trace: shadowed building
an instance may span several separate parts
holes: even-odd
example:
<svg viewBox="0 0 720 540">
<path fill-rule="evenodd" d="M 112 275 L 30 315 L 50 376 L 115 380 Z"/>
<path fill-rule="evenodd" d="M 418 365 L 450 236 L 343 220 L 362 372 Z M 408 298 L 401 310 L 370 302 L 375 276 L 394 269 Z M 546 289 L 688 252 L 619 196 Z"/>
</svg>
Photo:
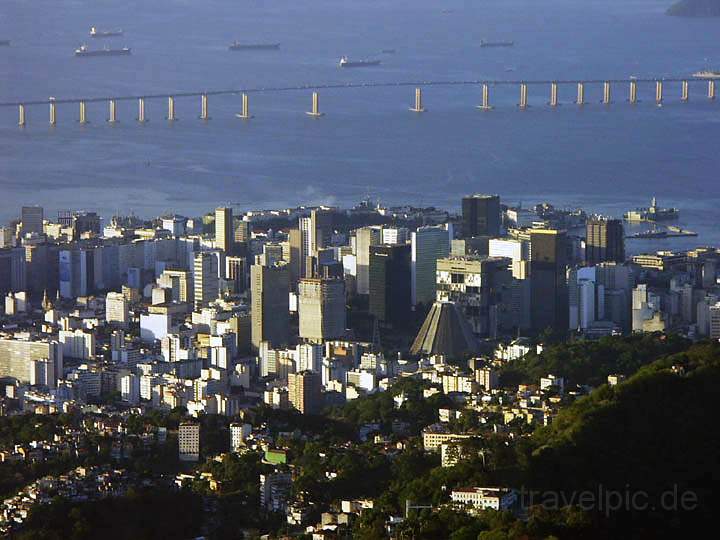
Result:
<svg viewBox="0 0 720 540">
<path fill-rule="evenodd" d="M 499 236 L 501 223 L 500 199 L 498 195 L 489 195 L 478 194 L 469 196 L 462 198 L 462 233 L 464 238 L 469 238 L 477 236 Z"/>
<path fill-rule="evenodd" d="M 598 218 L 587 219 L 586 226 L 586 238 L 585 259 L 589 266 L 595 265 L 602 262 L 614 262 L 621 263 L 625 261 L 624 227 L 621 220 L 616 219 Z"/>
<path fill-rule="evenodd" d="M 411 303 L 410 245 L 379 245 L 370 247 L 369 286 L 369 312 L 380 322 L 390 326 L 396 326 L 404 324 L 409 319 Z"/>
</svg>

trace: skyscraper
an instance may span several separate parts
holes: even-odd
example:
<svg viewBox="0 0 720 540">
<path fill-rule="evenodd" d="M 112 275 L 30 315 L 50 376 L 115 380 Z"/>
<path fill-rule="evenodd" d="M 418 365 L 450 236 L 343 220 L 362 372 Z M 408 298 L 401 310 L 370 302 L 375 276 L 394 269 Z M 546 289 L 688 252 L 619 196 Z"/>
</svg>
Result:
<svg viewBox="0 0 720 540">
<path fill-rule="evenodd" d="M 391 326 L 398 326 L 403 324 L 408 320 L 411 304 L 411 280 L 410 263 L 411 245 L 378 245 L 370 247 L 369 284 L 369 312 L 379 321 Z"/>
<path fill-rule="evenodd" d="M 247 288 L 247 260 L 243 257 L 228 256 L 225 261 L 226 263 L 226 280 L 232 284 L 233 292 L 236 294 L 244 293 Z"/>
<path fill-rule="evenodd" d="M 194 287 L 194 303 L 196 309 L 205 306 L 218 298 L 219 294 L 218 269 L 218 259 L 215 253 L 208 252 L 200 252 L 195 254 L 193 275 Z"/>
<path fill-rule="evenodd" d="M 437 260 L 448 256 L 450 248 L 450 231 L 444 226 L 428 226 L 418 228 L 411 236 L 411 301 L 413 306 L 422 303 L 427 305 L 435 301 L 436 291 L 436 280 Z"/>
<path fill-rule="evenodd" d="M 108 292 L 106 296 L 106 303 L 105 307 L 106 315 L 106 321 L 109 323 L 113 323 L 124 327 L 128 325 L 130 321 L 129 314 L 129 303 L 122 293 L 114 292 Z"/>
<path fill-rule="evenodd" d="M 597 217 L 596 218 L 588 219 L 586 223 L 586 238 L 585 259 L 588 265 L 593 265 L 603 262 L 616 262 L 620 263 L 624 262 L 625 258 L 624 232 L 622 220 Z"/>
<path fill-rule="evenodd" d="M 330 279 L 306 278 L 299 281 L 298 287 L 299 337 L 317 342 L 326 339 L 340 338 L 345 334 L 346 322 L 345 284 L 343 279 Z"/>
<path fill-rule="evenodd" d="M 531 290 L 531 321 L 533 329 L 539 332 L 549 328 L 559 331 L 563 331 L 568 328 L 568 292 L 566 279 L 567 239 L 565 230 L 543 229 L 531 229 L 530 234 L 530 253 L 531 257 L 530 268 Z"/>
<path fill-rule="evenodd" d="M 279 347 L 288 343 L 289 339 L 289 269 L 286 262 L 271 266 L 253 265 L 251 269 L 251 308 L 252 324 L 251 339 L 253 347 L 258 349 L 263 341 L 269 342 L 272 347 Z"/>
<path fill-rule="evenodd" d="M 44 215 L 43 208 L 38 206 L 23 206 L 21 212 L 22 234 L 24 236 L 32 233 L 43 234 L 43 223 Z"/>
<path fill-rule="evenodd" d="M 370 250 L 371 246 L 377 245 L 381 244 L 382 227 L 374 226 L 361 228 L 356 230 L 356 241 L 355 243 L 356 257 L 357 294 L 369 294 L 369 280 Z"/>
<path fill-rule="evenodd" d="M 465 256 L 444 258 L 437 261 L 437 302 L 454 302 L 458 304 L 475 334 L 485 337 L 495 337 L 506 318 L 505 313 L 510 309 L 512 274 L 510 269 L 511 260 L 504 257 L 490 257 Z"/>
<path fill-rule="evenodd" d="M 215 237 L 216 247 L 227 254 L 232 254 L 233 250 L 235 232 L 233 224 L 233 213 L 231 208 L 225 207 L 221 207 L 215 209 Z"/>
<path fill-rule="evenodd" d="M 315 414 L 319 413 L 322 407 L 322 398 L 321 389 L 322 383 L 321 374 L 310 371 L 306 371 L 298 373 L 292 373 L 288 374 L 288 398 L 293 407 L 303 414 Z"/>
<path fill-rule="evenodd" d="M 311 210 L 311 238 L 310 255 L 316 256 L 318 250 L 322 249 L 329 246 L 333 231 L 334 221 L 334 211 L 330 209 L 321 208 Z"/>
<path fill-rule="evenodd" d="M 26 286 L 26 267 L 25 250 L 22 248 L 7 248 L 5 249 L 0 249 L 0 294 L 5 294 L 12 291 L 16 292 L 25 290 Z"/>
<path fill-rule="evenodd" d="M 462 232 L 464 238 L 469 238 L 477 236 L 499 236 L 501 223 L 500 200 L 498 195 L 490 195 L 476 194 L 462 198 Z"/>
</svg>

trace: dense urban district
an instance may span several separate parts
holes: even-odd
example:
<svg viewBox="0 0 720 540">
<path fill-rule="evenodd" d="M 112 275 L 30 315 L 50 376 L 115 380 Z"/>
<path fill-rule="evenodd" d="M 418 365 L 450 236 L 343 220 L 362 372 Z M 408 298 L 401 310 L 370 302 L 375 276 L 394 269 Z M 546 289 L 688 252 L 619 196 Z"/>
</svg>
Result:
<svg viewBox="0 0 720 540">
<path fill-rule="evenodd" d="M 720 463 L 720 428 L 713 415 L 720 386 L 720 249 L 712 247 L 626 256 L 624 221 L 541 204 L 529 209 L 505 206 L 497 195 L 468 195 L 458 215 L 436 208 L 386 207 L 366 201 L 353 208 L 309 207 L 239 213 L 223 207 L 198 218 L 170 215 L 148 220 L 126 215 L 105 219 L 90 211 L 64 211 L 50 218 L 40 206 L 23 207 L 18 218 L 0 229 L 0 481 L 2 534 L 19 539 L 259 538 L 356 539 L 398 538 L 472 540 L 576 538 L 694 538 L 715 524 Z M 654 201 L 649 208 L 628 212 L 627 219 L 651 223 L 675 219 L 678 210 L 659 208 Z"/>
</svg>

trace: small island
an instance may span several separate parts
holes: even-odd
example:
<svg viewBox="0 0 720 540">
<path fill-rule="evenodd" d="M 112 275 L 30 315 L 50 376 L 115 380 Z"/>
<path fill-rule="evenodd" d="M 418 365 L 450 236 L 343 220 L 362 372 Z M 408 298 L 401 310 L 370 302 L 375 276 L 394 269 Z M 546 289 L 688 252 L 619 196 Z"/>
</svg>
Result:
<svg viewBox="0 0 720 540">
<path fill-rule="evenodd" d="M 671 6 L 667 11 L 667 15 L 686 17 L 720 17 L 720 0 L 681 0 Z"/>
</svg>

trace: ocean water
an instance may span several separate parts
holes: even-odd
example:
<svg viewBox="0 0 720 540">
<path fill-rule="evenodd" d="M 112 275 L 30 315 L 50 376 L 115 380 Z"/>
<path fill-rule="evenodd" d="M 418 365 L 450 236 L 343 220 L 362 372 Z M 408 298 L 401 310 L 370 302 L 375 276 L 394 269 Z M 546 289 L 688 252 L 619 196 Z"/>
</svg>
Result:
<svg viewBox="0 0 720 540">
<path fill-rule="evenodd" d="M 619 216 L 629 208 L 647 205 L 654 194 L 661 205 L 679 207 L 682 225 L 700 233 L 698 238 L 630 242 L 630 251 L 720 244 L 720 100 L 707 101 L 705 83 L 694 83 L 690 103 L 679 103 L 679 84 L 666 84 L 666 105 L 655 106 L 653 85 L 640 85 L 640 104 L 627 104 L 627 88 L 614 88 L 614 106 L 600 106 L 601 87 L 586 89 L 587 107 L 574 106 L 575 88 L 561 86 L 559 109 L 546 108 L 549 88 L 530 87 L 530 109 L 517 110 L 518 87 L 492 88 L 493 112 L 478 112 L 479 87 L 426 87 L 424 95 L 427 114 L 411 114 L 413 87 L 325 90 L 321 94 L 322 119 L 309 118 L 310 90 L 250 95 L 252 121 L 238 121 L 239 95 L 210 97 L 210 122 L 199 121 L 200 98 L 177 98 L 178 123 L 167 124 L 165 99 L 147 102 L 148 124 L 135 123 L 136 102 L 119 102 L 120 123 L 108 126 L 106 103 L 88 104 L 89 125 L 77 124 L 77 105 L 59 106 L 57 127 L 49 128 L 47 106 L 27 108 L 28 126 L 18 129 L 16 108 L 0 108 L 0 221 L 16 218 L 21 204 L 43 204 L 49 216 L 62 209 L 84 209 L 151 216 L 170 211 L 194 216 L 226 203 L 240 210 L 322 203 L 350 205 L 368 196 L 387 204 L 408 203 L 458 209 L 461 195 L 471 192 L 498 192 L 506 203 L 530 205 L 541 201 Z M 67 97 L 85 97 L 374 81 L 588 79 L 685 76 L 706 66 L 720 68 L 720 20 L 665 17 L 668 0 L 446 0 L 262 0 L 124 0 L 4 0 L 0 8 L 0 39 L 12 39 L 12 46 L 0 48 L 0 102 Z M 75 58 L 72 51 L 82 43 L 133 47 L 130 57 Z M 282 43 L 279 51 L 229 52 L 227 46 L 232 40 Z M 355 58 L 382 58 L 380 67 L 340 70 L 336 63 L 343 53 Z M 92 25 L 105 29 L 123 28 L 124 37 L 92 40 L 86 34 Z M 515 40 L 513 48 L 480 48 L 480 39 Z M 380 55 L 387 48 L 397 49 L 395 55 Z"/>
</svg>

